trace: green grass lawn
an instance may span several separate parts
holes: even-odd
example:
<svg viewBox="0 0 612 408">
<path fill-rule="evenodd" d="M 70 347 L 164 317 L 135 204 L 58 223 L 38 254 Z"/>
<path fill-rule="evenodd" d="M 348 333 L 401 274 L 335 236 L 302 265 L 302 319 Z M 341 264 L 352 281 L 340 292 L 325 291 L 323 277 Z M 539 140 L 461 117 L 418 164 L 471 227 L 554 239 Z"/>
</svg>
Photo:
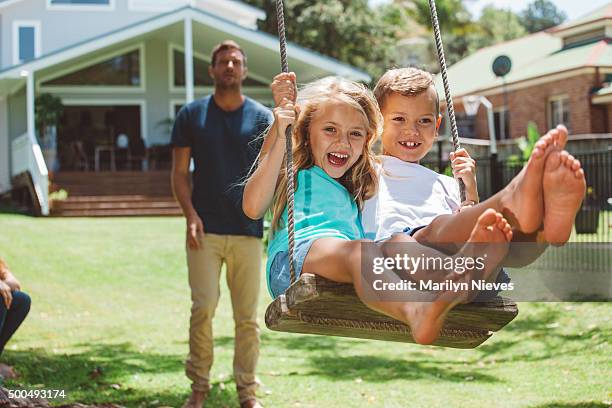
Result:
<svg viewBox="0 0 612 408">
<path fill-rule="evenodd" d="M 0 251 L 33 299 L 31 314 L 2 355 L 2 361 L 15 366 L 23 376 L 16 382 L 7 382 L 7 388 L 65 389 L 69 400 L 87 403 L 113 402 L 132 407 L 179 406 L 189 393 L 189 385 L 182 368 L 187 351 L 189 300 L 184 250 L 184 221 L 179 218 L 63 219 L 38 219 L 14 215 L 0 215 Z M 263 384 L 259 394 L 266 407 L 572 407 L 609 407 L 612 403 L 611 305 L 603 303 L 521 303 L 519 316 L 506 328 L 476 350 L 454 350 L 404 344 L 275 333 L 263 328 L 259 375 Z M 224 287 L 215 322 L 215 363 L 212 374 L 214 387 L 207 407 L 238 407 L 232 378 L 233 326 L 229 294 Z M 262 278 L 260 313 L 262 324 L 265 307 L 270 300 Z"/>
</svg>

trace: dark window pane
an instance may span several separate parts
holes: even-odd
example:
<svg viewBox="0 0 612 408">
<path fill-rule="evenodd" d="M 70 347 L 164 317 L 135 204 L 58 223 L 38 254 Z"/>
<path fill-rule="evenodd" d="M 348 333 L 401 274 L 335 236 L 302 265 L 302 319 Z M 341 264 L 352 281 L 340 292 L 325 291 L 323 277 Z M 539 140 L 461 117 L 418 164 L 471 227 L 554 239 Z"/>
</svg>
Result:
<svg viewBox="0 0 612 408">
<path fill-rule="evenodd" d="M 195 86 L 204 87 L 209 86 L 213 86 L 213 82 L 208 73 L 208 63 L 202 59 L 194 58 L 194 78 Z M 178 87 L 185 87 L 185 74 L 184 53 L 175 49 L 173 53 L 174 67 L 174 84 Z"/>
<path fill-rule="evenodd" d="M 35 58 L 35 27 L 19 27 L 19 59 L 24 62 L 29 61 Z"/>
<path fill-rule="evenodd" d="M 195 57 L 194 60 L 194 83 L 196 87 L 211 87 L 215 85 L 208 73 L 208 69 L 209 63 L 202 59 Z M 174 70 L 174 85 L 177 87 L 185 87 L 185 74 L 184 53 L 175 49 L 173 52 Z M 259 86 L 268 87 L 269 84 L 247 77 L 243 82 L 243 86 Z"/>
<path fill-rule="evenodd" d="M 46 82 L 42 85 L 57 85 L 98 86 L 140 86 L 140 66 L 139 61 L 140 57 L 138 49 L 126 54 L 115 57 L 105 61 L 55 79 Z"/>
<path fill-rule="evenodd" d="M 108 5 L 110 4 L 110 0 L 51 0 L 51 4 L 54 5 L 66 4 L 75 5 Z"/>
<path fill-rule="evenodd" d="M 175 118 L 178 114 L 178 113 L 180 110 L 184 105 L 182 104 L 177 104 L 175 105 L 174 106 L 174 110 Z"/>
<path fill-rule="evenodd" d="M 494 123 L 496 138 L 498 140 L 506 139 L 510 137 L 509 128 L 509 116 L 507 110 L 500 111 L 494 112 Z"/>
</svg>

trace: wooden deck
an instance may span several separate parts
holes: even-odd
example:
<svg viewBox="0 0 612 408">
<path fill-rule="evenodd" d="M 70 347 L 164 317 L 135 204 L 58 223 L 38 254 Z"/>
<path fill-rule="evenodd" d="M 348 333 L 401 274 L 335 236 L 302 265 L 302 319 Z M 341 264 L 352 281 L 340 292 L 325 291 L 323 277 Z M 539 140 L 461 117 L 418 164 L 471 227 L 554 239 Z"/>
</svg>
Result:
<svg viewBox="0 0 612 408">
<path fill-rule="evenodd" d="M 63 189 L 68 193 L 68 198 L 64 200 L 54 200 L 51 207 L 51 216 L 76 217 L 138 216 L 173 216 L 182 215 L 180 208 L 173 198 L 170 182 L 170 171 L 120 171 L 118 172 L 60 172 L 53 175 L 52 182 L 52 190 L 57 191 Z"/>
</svg>

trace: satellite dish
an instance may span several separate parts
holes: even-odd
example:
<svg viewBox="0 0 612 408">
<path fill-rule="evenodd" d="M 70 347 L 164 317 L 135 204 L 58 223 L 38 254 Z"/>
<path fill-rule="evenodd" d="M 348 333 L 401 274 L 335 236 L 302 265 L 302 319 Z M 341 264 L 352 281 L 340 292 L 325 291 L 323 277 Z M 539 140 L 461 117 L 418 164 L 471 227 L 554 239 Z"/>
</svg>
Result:
<svg viewBox="0 0 612 408">
<path fill-rule="evenodd" d="M 512 63 L 510 58 L 505 55 L 501 55 L 496 58 L 493 63 L 492 68 L 494 74 L 498 77 L 503 77 L 507 75 L 510 71 L 512 67 Z"/>
</svg>

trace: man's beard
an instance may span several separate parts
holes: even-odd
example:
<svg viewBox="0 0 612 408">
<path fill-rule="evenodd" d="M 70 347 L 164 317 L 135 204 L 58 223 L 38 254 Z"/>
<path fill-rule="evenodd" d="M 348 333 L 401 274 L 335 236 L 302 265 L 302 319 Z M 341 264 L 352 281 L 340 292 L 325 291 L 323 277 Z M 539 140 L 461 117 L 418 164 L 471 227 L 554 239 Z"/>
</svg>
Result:
<svg viewBox="0 0 612 408">
<path fill-rule="evenodd" d="M 240 90 L 242 81 L 238 80 L 228 83 L 224 81 L 214 81 L 215 88 L 222 91 L 233 91 Z"/>
</svg>

